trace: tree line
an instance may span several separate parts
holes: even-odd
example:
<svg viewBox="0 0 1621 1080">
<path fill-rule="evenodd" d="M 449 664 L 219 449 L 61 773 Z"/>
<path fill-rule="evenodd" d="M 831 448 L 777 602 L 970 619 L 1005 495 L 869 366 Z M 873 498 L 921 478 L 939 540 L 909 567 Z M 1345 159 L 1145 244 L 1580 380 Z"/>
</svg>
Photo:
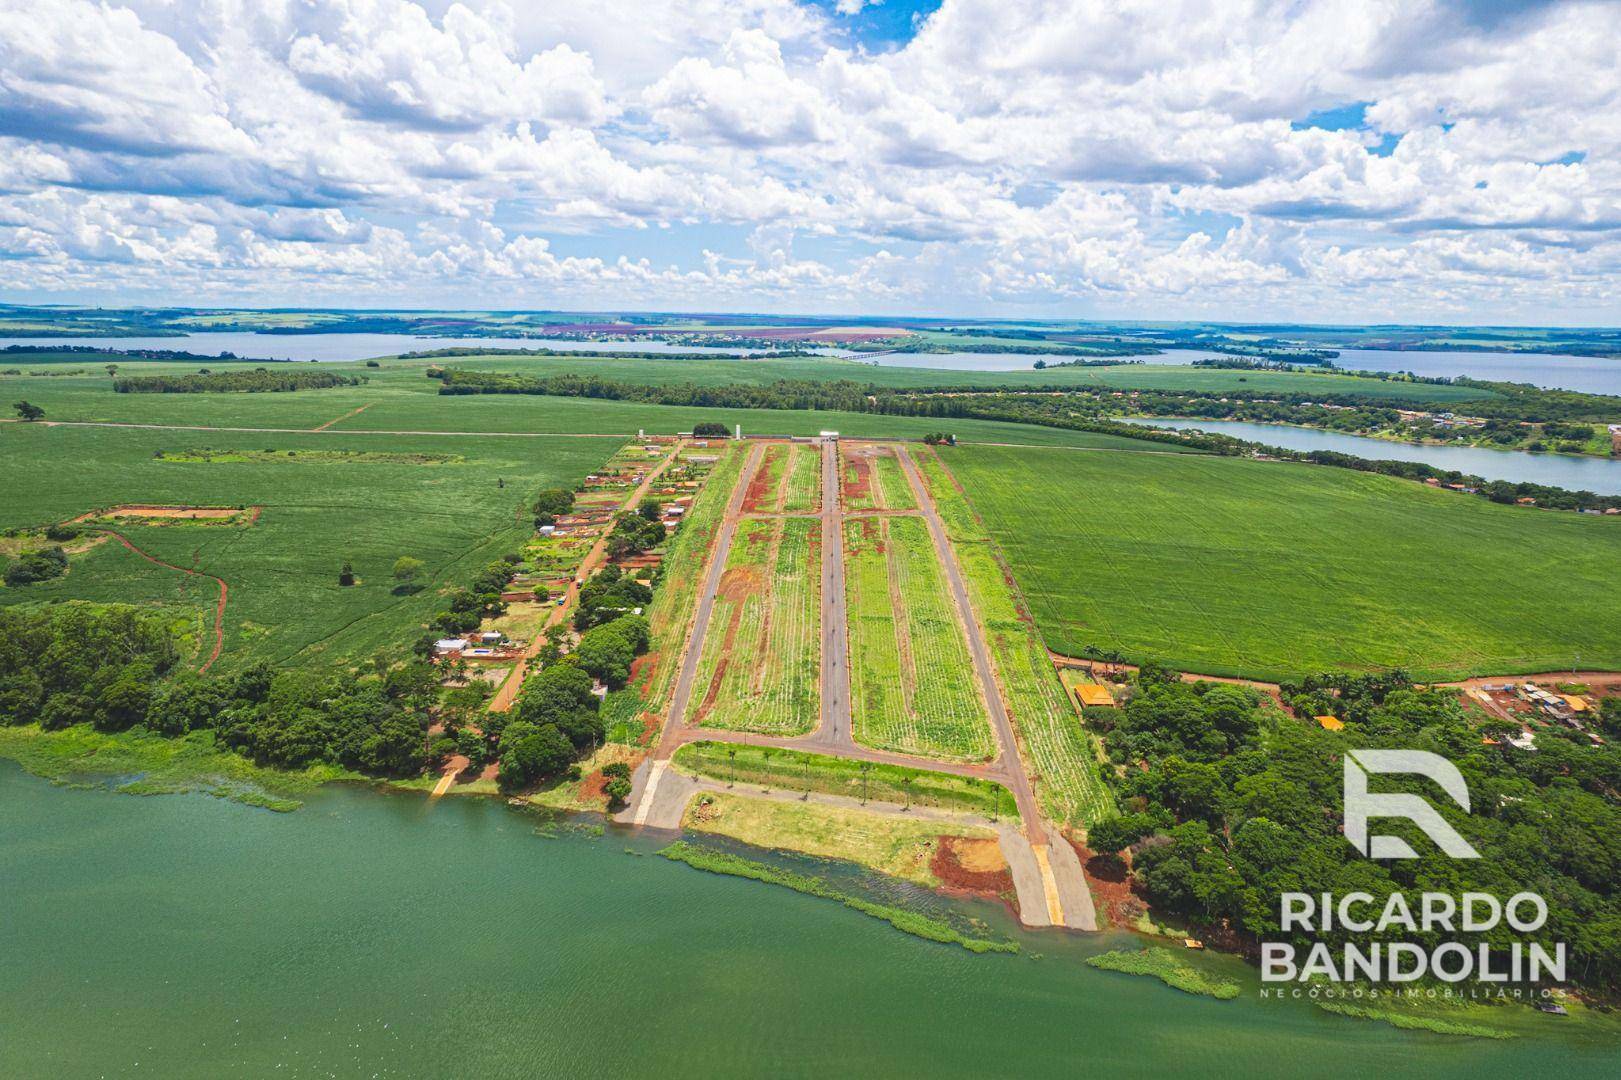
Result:
<svg viewBox="0 0 1621 1080">
<path fill-rule="evenodd" d="M 162 374 L 120 377 L 113 380 L 113 389 L 119 393 L 131 393 L 286 392 L 360 385 L 368 380 L 363 376 L 349 376 L 327 371 L 293 370 L 272 372 L 262 367 L 246 371 L 204 372 L 182 375 Z"/>
<path fill-rule="evenodd" d="M 652 404 L 751 409 L 822 410 L 938 418 L 956 418 L 1011 422 L 1099 433 L 1202 450 L 1234 457 L 1264 453 L 1270 457 L 1463 486 L 1501 503 L 1532 497 L 1541 506 L 1572 510 L 1621 509 L 1621 497 L 1525 482 L 1511 485 L 1421 463 L 1364 458 L 1330 451 L 1297 451 L 1224 435 L 1157 432 L 1113 420 L 1108 414 L 1121 406 L 1102 392 L 1030 393 L 959 386 L 902 389 L 844 380 L 825 382 L 783 380 L 761 385 L 741 384 L 707 387 L 684 384 L 645 385 L 574 375 L 539 378 L 528 375 L 431 368 L 428 376 L 441 380 L 440 394 L 522 394 L 626 400 Z M 1162 396 L 1182 407 L 1222 395 L 1242 400 L 1257 397 L 1301 403 L 1329 398 L 1302 392 L 1283 395 L 1223 390 L 1220 395 L 1180 393 Z M 1397 407 L 1353 395 L 1358 407 Z M 1146 391 L 1135 399 L 1156 408 L 1159 398 Z M 1578 397 L 1603 401 L 1592 394 Z"/>
</svg>

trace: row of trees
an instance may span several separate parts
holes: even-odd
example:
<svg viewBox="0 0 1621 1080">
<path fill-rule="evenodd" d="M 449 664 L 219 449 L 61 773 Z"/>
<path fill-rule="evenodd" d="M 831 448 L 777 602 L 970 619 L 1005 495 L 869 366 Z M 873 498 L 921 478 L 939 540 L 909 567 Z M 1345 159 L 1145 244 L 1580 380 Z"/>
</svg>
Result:
<svg viewBox="0 0 1621 1080">
<path fill-rule="evenodd" d="M 290 370 L 272 372 L 262 367 L 249 370 L 173 375 L 163 374 L 119 377 L 113 380 L 113 390 L 123 393 L 286 392 L 360 385 L 367 380 L 362 376 L 348 376 L 328 371 Z"/>
</svg>

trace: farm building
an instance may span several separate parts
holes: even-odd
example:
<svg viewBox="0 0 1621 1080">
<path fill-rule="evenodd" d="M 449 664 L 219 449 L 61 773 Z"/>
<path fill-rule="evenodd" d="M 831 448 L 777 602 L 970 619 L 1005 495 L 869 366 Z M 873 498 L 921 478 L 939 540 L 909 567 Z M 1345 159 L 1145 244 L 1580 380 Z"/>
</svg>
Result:
<svg viewBox="0 0 1621 1080">
<path fill-rule="evenodd" d="M 1115 705 L 1115 700 L 1111 692 L 1106 687 L 1096 684 L 1082 684 L 1075 687 L 1076 698 L 1083 707 L 1111 707 Z"/>
<path fill-rule="evenodd" d="M 441 655 L 459 654 L 470 646 L 466 638 L 447 638 L 435 641 L 435 652 Z"/>
</svg>

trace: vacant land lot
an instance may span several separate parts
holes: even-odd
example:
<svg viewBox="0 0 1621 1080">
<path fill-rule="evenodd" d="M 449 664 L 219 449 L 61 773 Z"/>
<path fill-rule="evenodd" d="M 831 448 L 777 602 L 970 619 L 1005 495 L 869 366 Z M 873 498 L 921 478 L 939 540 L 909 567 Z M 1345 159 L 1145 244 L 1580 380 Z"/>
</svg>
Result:
<svg viewBox="0 0 1621 1080">
<path fill-rule="evenodd" d="M 777 748 L 697 741 L 681 747 L 673 757 L 674 766 L 686 772 L 724 782 L 792 792 L 812 791 L 863 800 L 928 806 L 982 814 L 988 818 L 1005 819 L 1018 816 L 1011 793 L 997 782 L 908 767 Z"/>
<path fill-rule="evenodd" d="M 1614 617 L 1615 568 L 1621 565 L 1621 520 L 1510 507 L 1397 479 L 1331 468 L 1211 457 L 1069 454 L 1024 449 L 964 448 L 941 452 L 1002 549 L 1050 647 L 1077 656 L 1088 644 L 1202 673 L 1275 678 L 1316 671 L 1403 667 L 1422 678 L 1552 670 L 1572 666 L 1621 668 L 1621 621 Z"/>
<path fill-rule="evenodd" d="M 817 447 L 800 444 L 790 444 L 789 449 L 790 457 L 784 497 L 779 508 L 787 512 L 811 512 L 820 508 L 821 499 L 822 451 Z"/>
<path fill-rule="evenodd" d="M 917 517 L 849 518 L 845 523 L 846 585 L 850 641 L 852 729 L 856 741 L 877 748 L 946 759 L 987 760 L 997 750 L 975 680 L 966 640 L 923 521 Z"/>
<path fill-rule="evenodd" d="M 904 820 L 895 815 L 857 809 L 722 793 L 707 792 L 692 799 L 682 822 L 690 830 L 722 834 L 758 847 L 795 851 L 824 858 L 847 860 L 933 889 L 942 883 L 931 867 L 943 835 L 995 843 L 996 832 L 987 827 L 923 820 Z"/>
<path fill-rule="evenodd" d="M 944 523 L 977 616 L 1009 717 L 1020 739 L 1020 750 L 1048 817 L 1069 826 L 1088 825 L 1114 808 L 1113 799 L 1100 774 L 1098 740 L 1084 728 L 1069 701 L 1038 633 L 1006 573 L 993 543 L 937 456 L 928 451 L 917 455 L 922 477 Z"/>
<path fill-rule="evenodd" d="M 916 503 L 908 482 L 892 447 L 887 445 L 845 443 L 840 446 L 842 497 L 844 508 L 849 511 L 881 509 L 906 510 L 916 509 Z"/>
<path fill-rule="evenodd" d="M 455 449 L 461 460 L 417 465 L 418 456 L 445 452 L 446 440 L 386 436 L 258 435 L 0 425 L 0 450 L 9 468 L 0 509 L 0 528 L 37 527 L 124 504 L 262 508 L 261 512 L 210 520 L 128 516 L 113 527 L 155 558 L 222 578 L 230 586 L 219 671 L 260 659 L 281 663 L 348 660 L 410 645 L 430 616 L 444 606 L 442 586 L 460 583 L 519 543 L 531 531 L 525 504 L 539 487 L 571 486 L 617 448 L 610 440 L 486 438 Z M 23 587 L 0 588 L 0 604 L 74 598 L 160 606 L 212 628 L 215 583 L 155 566 L 118 544 L 105 543 L 72 560 L 66 577 Z M 397 589 L 390 570 L 402 554 L 423 560 L 422 589 Z M 320 453 L 302 461 L 298 451 L 364 449 L 372 453 L 354 458 Z M 337 573 L 344 560 L 351 561 L 359 583 L 341 588 Z"/>
<path fill-rule="evenodd" d="M 821 561 L 819 524 L 813 518 L 745 519 L 737 529 L 717 594 L 694 686 L 695 707 L 689 721 L 700 725 L 781 735 L 803 734 L 815 727 L 819 713 Z"/>
</svg>

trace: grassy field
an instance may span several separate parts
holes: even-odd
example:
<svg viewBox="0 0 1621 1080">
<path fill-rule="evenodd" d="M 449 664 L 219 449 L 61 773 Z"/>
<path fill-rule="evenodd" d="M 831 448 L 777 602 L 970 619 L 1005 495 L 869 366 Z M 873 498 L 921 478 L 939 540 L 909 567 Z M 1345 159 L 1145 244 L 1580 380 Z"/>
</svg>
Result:
<svg viewBox="0 0 1621 1080">
<path fill-rule="evenodd" d="M 952 760 L 988 760 L 997 752 L 961 627 L 923 521 L 916 517 L 852 518 L 845 521 L 846 586 L 850 641 L 852 729 L 856 741 L 876 748 Z"/>
<path fill-rule="evenodd" d="M 1083 727 L 1048 656 L 1041 637 L 1022 606 L 1017 590 L 1005 573 L 994 544 L 939 459 L 931 452 L 915 455 L 926 486 L 942 518 L 962 572 L 1011 721 L 1020 740 L 1020 750 L 1048 817 L 1070 826 L 1087 825 L 1114 810 L 1114 800 L 1099 771 L 1098 740 Z"/>
<path fill-rule="evenodd" d="M 996 837 L 991 828 L 920 819 L 907 821 L 891 815 L 842 807 L 705 791 L 691 801 L 682 822 L 686 829 L 723 835 L 757 847 L 798 852 L 818 857 L 851 861 L 881 873 L 935 889 L 942 884 L 930 867 L 942 834 L 985 840 Z"/>
<path fill-rule="evenodd" d="M 781 735 L 803 734 L 815 728 L 819 715 L 821 565 L 819 521 L 810 517 L 744 520 L 736 531 L 715 601 L 698 668 L 688 721 L 706 726 Z"/>
<path fill-rule="evenodd" d="M 1021 449 L 965 448 L 941 451 L 1005 554 L 1049 646 L 1076 656 L 1089 644 L 1197 672 L 1273 679 L 1322 670 L 1371 670 L 1402 666 L 1421 678 L 1621 667 L 1621 620 L 1614 618 L 1615 569 L 1621 565 L 1621 520 L 1511 507 L 1398 479 L 1331 468 L 1224 458 L 1067 454 Z"/>
<path fill-rule="evenodd" d="M 819 448 L 800 444 L 790 444 L 788 448 L 790 457 L 786 483 L 779 509 L 788 512 L 811 512 L 820 509 L 821 499 L 822 452 Z"/>
<path fill-rule="evenodd" d="M 119 532 L 156 558 L 223 578 L 230 588 L 219 671 L 262 658 L 279 664 L 351 660 L 384 648 L 396 653 L 416 638 L 427 619 L 445 605 L 441 589 L 459 583 L 521 542 L 531 532 L 525 504 L 539 487 L 571 486 L 617 448 L 612 441 L 557 438 L 486 438 L 458 443 L 436 438 L 214 433 L 0 424 L 0 452 L 10 467 L 0 511 L 0 528 L 36 527 L 123 503 L 264 507 L 255 522 L 119 524 Z M 66 577 L 25 587 L 0 588 L 0 605 L 70 598 L 138 603 L 171 611 L 197 625 L 196 642 L 211 641 L 215 583 L 154 565 L 112 541 L 73 559 Z M 390 569 L 401 554 L 426 563 L 419 591 L 396 592 Z M 337 584 L 339 565 L 350 559 L 360 583 L 347 589 Z"/>
<path fill-rule="evenodd" d="M 692 742 L 677 749 L 672 763 L 684 772 L 718 781 L 793 792 L 809 791 L 900 805 L 911 804 L 981 814 L 989 820 L 1003 820 L 1018 816 L 1011 794 L 996 782 L 907 767 L 789 750 L 714 742 Z"/>
<path fill-rule="evenodd" d="M 652 638 L 649 653 L 638 664 L 635 686 L 640 692 L 639 709 L 624 710 L 633 714 L 643 709 L 662 716 L 668 705 L 680 667 L 680 655 L 687 641 L 707 561 L 747 455 L 743 446 L 727 445 L 705 479 L 681 527 L 668 547 L 661 580 L 648 613 Z M 638 723 L 610 733 L 610 738 L 626 739 L 640 736 L 642 728 Z M 707 457 L 713 450 L 700 452 Z"/>
</svg>

